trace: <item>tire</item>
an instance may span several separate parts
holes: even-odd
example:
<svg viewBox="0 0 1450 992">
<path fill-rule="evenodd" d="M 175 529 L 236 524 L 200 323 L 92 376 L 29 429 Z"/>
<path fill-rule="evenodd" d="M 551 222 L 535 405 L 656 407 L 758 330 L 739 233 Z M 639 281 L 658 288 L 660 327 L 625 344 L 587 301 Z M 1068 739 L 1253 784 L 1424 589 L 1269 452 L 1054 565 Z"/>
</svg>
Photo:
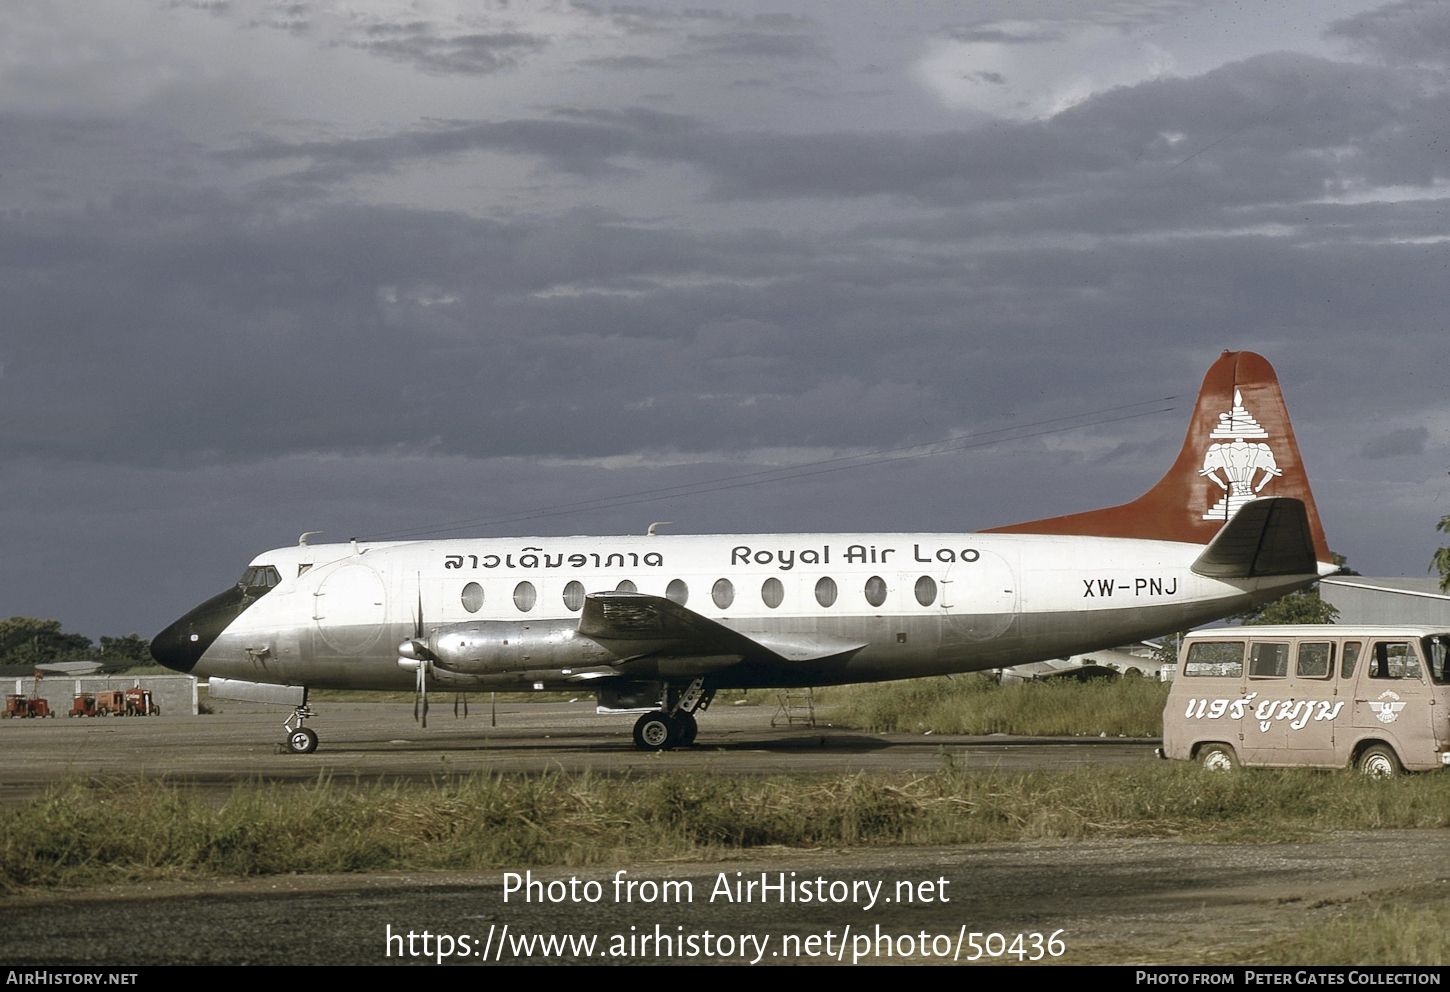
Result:
<svg viewBox="0 0 1450 992">
<path fill-rule="evenodd" d="M 1356 768 L 1363 777 L 1380 780 L 1397 777 L 1401 772 L 1401 766 L 1393 749 L 1387 745 L 1377 744 L 1364 749 L 1357 760 Z"/>
<path fill-rule="evenodd" d="M 1225 744 L 1214 743 L 1203 745 L 1198 754 L 1197 759 L 1203 769 L 1210 772 L 1221 773 L 1236 771 L 1239 767 L 1233 748 Z"/>
<path fill-rule="evenodd" d="M 653 712 L 640 717 L 634 728 L 634 739 L 637 749 L 648 751 L 659 751 L 673 748 L 678 740 L 680 731 L 677 723 L 663 712 Z"/>
<path fill-rule="evenodd" d="M 675 719 L 679 728 L 677 746 L 684 747 L 691 746 L 695 741 L 698 731 L 698 723 L 692 714 L 684 712 L 676 713 Z"/>
<path fill-rule="evenodd" d="M 295 754 L 308 754 L 315 751 L 318 743 L 317 734 L 309 728 L 300 727 L 290 733 L 287 742 L 288 751 Z"/>
</svg>

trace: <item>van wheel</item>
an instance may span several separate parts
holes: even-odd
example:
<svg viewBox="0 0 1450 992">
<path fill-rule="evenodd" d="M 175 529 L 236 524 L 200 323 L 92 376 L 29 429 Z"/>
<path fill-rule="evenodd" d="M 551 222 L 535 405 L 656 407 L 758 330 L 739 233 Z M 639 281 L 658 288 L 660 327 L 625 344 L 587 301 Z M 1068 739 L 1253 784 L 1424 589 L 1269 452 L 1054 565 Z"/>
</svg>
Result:
<svg viewBox="0 0 1450 992">
<path fill-rule="evenodd" d="M 1365 749 L 1358 759 L 1357 768 L 1364 777 L 1375 779 L 1389 779 L 1398 776 L 1402 769 L 1393 749 L 1385 745 L 1374 745 Z"/>
<path fill-rule="evenodd" d="M 1233 750 L 1230 746 L 1222 744 L 1206 744 L 1200 750 L 1198 756 L 1199 763 L 1206 770 L 1211 772 L 1224 773 L 1236 770 L 1239 766 Z"/>
</svg>

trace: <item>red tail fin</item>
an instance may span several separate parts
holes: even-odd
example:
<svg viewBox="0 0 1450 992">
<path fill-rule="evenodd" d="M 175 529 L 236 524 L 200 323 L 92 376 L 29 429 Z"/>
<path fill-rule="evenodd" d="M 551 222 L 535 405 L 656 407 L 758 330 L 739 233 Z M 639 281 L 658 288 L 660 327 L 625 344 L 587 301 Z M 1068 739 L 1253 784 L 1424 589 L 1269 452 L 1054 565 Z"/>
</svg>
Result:
<svg viewBox="0 0 1450 992">
<path fill-rule="evenodd" d="M 1125 537 L 1207 544 L 1243 504 L 1260 496 L 1288 496 L 1304 502 L 1317 560 L 1329 563 L 1331 557 L 1274 369 L 1267 360 L 1251 352 L 1224 352 L 1206 374 L 1185 442 L 1172 468 L 1151 490 L 1133 502 L 1109 508 L 991 529 L 995 532 Z"/>
</svg>

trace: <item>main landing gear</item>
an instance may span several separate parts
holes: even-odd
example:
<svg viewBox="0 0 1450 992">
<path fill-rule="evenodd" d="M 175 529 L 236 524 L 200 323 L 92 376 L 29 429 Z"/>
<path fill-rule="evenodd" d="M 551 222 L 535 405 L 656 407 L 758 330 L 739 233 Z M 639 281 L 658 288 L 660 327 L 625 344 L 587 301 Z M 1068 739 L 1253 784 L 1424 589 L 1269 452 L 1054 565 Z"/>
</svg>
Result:
<svg viewBox="0 0 1450 992">
<path fill-rule="evenodd" d="M 707 709 L 715 692 L 705 690 L 703 678 L 697 678 L 678 698 L 674 706 L 641 716 L 636 723 L 633 733 L 635 745 L 641 750 L 658 751 L 693 745 L 698 732 L 698 726 L 694 713 Z"/>
<path fill-rule="evenodd" d="M 309 754 L 316 750 L 318 743 L 318 735 L 312 730 L 303 726 L 303 720 L 316 716 L 304 698 L 304 702 L 297 706 L 284 724 L 286 732 L 285 746 L 291 754 Z"/>
</svg>

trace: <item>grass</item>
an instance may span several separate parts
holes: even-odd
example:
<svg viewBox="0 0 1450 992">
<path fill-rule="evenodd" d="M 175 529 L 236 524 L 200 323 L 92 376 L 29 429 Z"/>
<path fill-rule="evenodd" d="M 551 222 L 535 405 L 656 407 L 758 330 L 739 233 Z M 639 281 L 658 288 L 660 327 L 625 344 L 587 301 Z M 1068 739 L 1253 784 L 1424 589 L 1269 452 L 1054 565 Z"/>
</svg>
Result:
<svg viewBox="0 0 1450 992">
<path fill-rule="evenodd" d="M 1143 679 L 1100 680 L 1086 683 L 1057 679 L 1002 686 L 986 675 L 976 674 L 952 678 L 940 677 L 888 683 L 845 686 L 815 691 L 819 718 L 836 725 L 881 731 L 960 734 L 1004 734 L 1035 736 L 1097 736 L 1156 737 L 1162 734 L 1162 715 L 1170 684 Z"/>
<path fill-rule="evenodd" d="M 1422 966 L 1443 966 L 1450 962 L 1445 935 L 1450 932 L 1450 907 L 1444 882 L 1415 887 L 1398 894 L 1394 902 L 1376 898 L 1337 906 L 1334 916 L 1327 920 L 1319 919 L 1237 954 L 1239 963 L 1288 965 L 1308 963 L 1329 966 L 1405 965 Z"/>
<path fill-rule="evenodd" d="M 1261 773 L 1210 777 L 1194 766 L 1174 763 L 1133 770 L 1007 775 L 966 773 L 947 766 L 933 775 L 755 779 L 703 774 L 616 778 L 586 775 L 484 776 L 440 780 L 429 786 L 349 786 L 323 781 L 307 788 L 239 785 L 221 806 L 184 787 L 157 781 L 118 783 L 68 782 L 20 807 L 0 810 L 0 891 L 39 890 L 136 881 L 270 875 L 280 873 L 599 865 L 668 858 L 720 857 L 761 847 L 879 846 L 1115 837 L 1171 837 L 1246 842 L 1296 840 L 1329 830 L 1450 827 L 1443 777 L 1428 775 L 1375 783 L 1349 774 Z"/>
</svg>

